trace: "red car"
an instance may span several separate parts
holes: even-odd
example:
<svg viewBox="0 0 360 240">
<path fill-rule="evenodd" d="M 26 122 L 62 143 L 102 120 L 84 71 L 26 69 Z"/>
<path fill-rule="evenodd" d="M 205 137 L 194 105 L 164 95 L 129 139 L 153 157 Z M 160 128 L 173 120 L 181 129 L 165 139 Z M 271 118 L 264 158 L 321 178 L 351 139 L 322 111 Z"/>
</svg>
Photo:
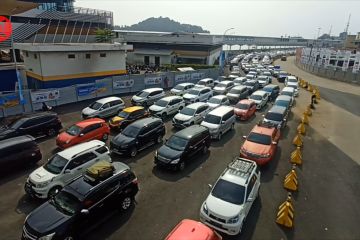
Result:
<svg viewBox="0 0 360 240">
<path fill-rule="evenodd" d="M 200 222 L 194 221 L 195 220 L 184 219 L 177 225 L 165 239 L 166 240 L 220 240 L 223 238 L 213 230 Z"/>
<path fill-rule="evenodd" d="M 241 120 L 246 120 L 250 118 L 255 114 L 256 110 L 256 105 L 254 101 L 246 99 L 242 99 L 244 100 L 240 100 L 234 107 L 234 114 Z"/>
<path fill-rule="evenodd" d="M 85 120 L 81 121 L 73 125 L 66 130 L 58 135 L 56 141 L 57 146 L 61 149 L 64 149 L 77 144 L 88 141 L 98 139 L 96 140 L 101 140 L 106 141 L 110 133 L 110 129 L 103 119 L 95 118 Z"/>
<path fill-rule="evenodd" d="M 277 149 L 277 145 L 280 138 L 280 129 L 272 125 L 266 124 L 257 124 L 252 130 L 247 137 L 245 135 L 244 138 L 246 139 L 242 146 L 240 150 L 240 157 L 241 157 L 255 161 L 259 165 L 264 165 L 271 161 L 275 155 Z"/>
</svg>

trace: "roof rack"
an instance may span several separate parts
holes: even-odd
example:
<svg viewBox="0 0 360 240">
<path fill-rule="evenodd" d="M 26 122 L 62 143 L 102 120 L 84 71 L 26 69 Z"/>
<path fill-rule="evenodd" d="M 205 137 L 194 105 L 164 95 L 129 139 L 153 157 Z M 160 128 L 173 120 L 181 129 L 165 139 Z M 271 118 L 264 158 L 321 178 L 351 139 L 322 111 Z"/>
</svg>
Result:
<svg viewBox="0 0 360 240">
<path fill-rule="evenodd" d="M 243 158 L 237 157 L 232 162 L 228 164 L 227 169 L 228 169 L 230 174 L 236 175 L 242 177 L 247 178 L 248 176 L 256 166 L 253 161 L 248 160 Z"/>
</svg>

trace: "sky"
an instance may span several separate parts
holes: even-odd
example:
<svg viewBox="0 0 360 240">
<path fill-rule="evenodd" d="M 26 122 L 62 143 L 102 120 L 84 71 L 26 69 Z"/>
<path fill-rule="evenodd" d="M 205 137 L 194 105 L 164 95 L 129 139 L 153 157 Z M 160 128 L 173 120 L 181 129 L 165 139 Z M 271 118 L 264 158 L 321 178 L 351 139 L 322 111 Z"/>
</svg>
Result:
<svg viewBox="0 0 360 240">
<path fill-rule="evenodd" d="M 75 5 L 83 7 L 113 11 L 114 15 L 114 24 L 119 25 L 131 25 L 137 23 L 150 17 L 168 17 L 176 21 L 189 24 L 198 25 L 214 34 L 223 34 L 226 29 L 235 28 L 226 34 L 239 35 L 264 36 L 274 37 L 287 36 L 299 36 L 312 39 L 317 36 L 320 28 L 320 35 L 329 32 L 332 25 L 331 35 L 337 35 L 345 29 L 349 14 L 351 14 L 349 32 L 355 34 L 360 31 L 360 1 L 356 0 L 349 1 L 345 0 L 257 0 L 185 0 L 181 1 L 175 0 L 160 0 L 156 1 L 150 0 L 76 0 Z"/>
</svg>

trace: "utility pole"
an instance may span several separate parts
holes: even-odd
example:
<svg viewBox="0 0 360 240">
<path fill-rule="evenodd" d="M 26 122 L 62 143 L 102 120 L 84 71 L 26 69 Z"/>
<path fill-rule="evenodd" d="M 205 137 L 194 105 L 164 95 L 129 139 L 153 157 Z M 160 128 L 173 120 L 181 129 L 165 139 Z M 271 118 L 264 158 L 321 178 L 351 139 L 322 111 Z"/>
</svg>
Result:
<svg viewBox="0 0 360 240">
<path fill-rule="evenodd" d="M 345 30 L 346 34 L 348 35 L 349 26 L 350 24 L 351 14 L 349 14 L 349 16 Z"/>
<path fill-rule="evenodd" d="M 332 28 L 332 24 L 330 27 L 329 33 L 329 37 L 331 37 Z"/>
</svg>

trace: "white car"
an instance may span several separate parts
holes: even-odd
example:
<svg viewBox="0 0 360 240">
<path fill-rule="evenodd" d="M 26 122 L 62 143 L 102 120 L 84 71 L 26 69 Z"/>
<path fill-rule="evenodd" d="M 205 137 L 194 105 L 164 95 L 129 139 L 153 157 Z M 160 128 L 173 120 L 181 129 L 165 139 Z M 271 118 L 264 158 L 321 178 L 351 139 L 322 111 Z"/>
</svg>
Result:
<svg viewBox="0 0 360 240">
<path fill-rule="evenodd" d="M 194 88 L 192 89 L 187 93 L 183 96 L 185 103 L 189 104 L 190 103 L 205 101 L 206 101 L 213 96 L 213 92 L 210 87 L 205 87 L 203 88 Z"/>
<path fill-rule="evenodd" d="M 182 109 L 179 113 L 175 115 L 172 121 L 173 126 L 179 128 L 184 128 L 192 125 L 201 123 L 206 114 L 211 111 L 211 109 L 207 103 L 203 102 L 198 102 L 189 105 Z"/>
<path fill-rule="evenodd" d="M 289 87 L 293 87 L 295 91 L 294 97 L 298 96 L 298 92 L 299 88 L 298 79 L 296 77 L 292 76 L 287 76 L 285 79 L 285 86 Z"/>
<path fill-rule="evenodd" d="M 270 80 L 269 82 L 269 77 L 267 76 L 261 75 L 263 76 L 260 76 L 257 78 L 259 85 L 261 88 L 269 84 Z"/>
<path fill-rule="evenodd" d="M 296 93 L 294 88 L 292 87 L 285 87 L 281 90 L 280 95 L 284 95 L 288 96 L 292 98 L 292 103 L 296 102 L 295 101 L 295 93 Z"/>
<path fill-rule="evenodd" d="M 248 74 L 245 76 L 247 80 L 255 80 L 256 78 L 256 76 L 252 74 Z"/>
<path fill-rule="evenodd" d="M 164 119 L 168 116 L 176 113 L 180 110 L 185 107 L 185 102 L 182 97 L 178 96 L 170 96 L 160 99 L 151 106 L 150 105 L 149 112 L 153 115 Z"/>
<path fill-rule="evenodd" d="M 229 90 L 235 86 L 233 81 L 221 81 L 220 83 L 216 85 L 213 89 L 214 94 L 226 94 Z"/>
<path fill-rule="evenodd" d="M 229 98 L 228 100 L 227 96 L 223 95 L 218 95 L 211 97 L 207 102 L 211 109 L 213 109 L 222 105 L 226 106 L 230 105 Z"/>
<path fill-rule="evenodd" d="M 256 108 L 259 109 L 263 108 L 267 103 L 268 101 L 268 93 L 264 91 L 260 90 L 258 90 L 254 92 L 249 96 L 249 99 L 254 101 L 256 104 Z"/>
<path fill-rule="evenodd" d="M 161 88 L 147 88 L 149 89 L 145 89 L 139 92 L 131 98 L 132 105 L 136 106 L 137 105 L 145 107 L 152 105 L 154 102 L 165 96 L 165 93 L 163 89 Z"/>
<path fill-rule="evenodd" d="M 210 193 L 202 205 L 200 211 L 200 220 L 205 224 L 221 232 L 231 235 L 238 235 L 241 231 L 247 216 L 256 198 L 258 197 L 260 185 L 260 171 L 255 162 L 253 161 L 241 158 L 237 158 L 230 163 L 218 179 L 212 189 Z"/>
<path fill-rule="evenodd" d="M 179 84 L 178 84 L 173 88 L 170 90 L 171 93 L 175 95 L 182 96 L 195 86 L 193 83 L 181 83 Z"/>
<path fill-rule="evenodd" d="M 85 172 L 88 167 L 99 161 L 103 160 L 111 162 L 110 153 L 104 142 L 97 140 L 94 140 L 79 144 L 57 153 L 50 158 L 47 163 L 42 166 L 31 173 L 25 184 L 25 191 L 33 197 L 45 199 L 54 195 L 73 179 Z"/>
<path fill-rule="evenodd" d="M 214 87 L 214 80 L 211 78 L 206 78 L 199 80 L 197 84 L 196 83 L 195 87 L 210 87 L 210 88 Z"/>
<path fill-rule="evenodd" d="M 244 84 L 247 80 L 247 78 L 245 77 L 239 77 L 233 80 L 235 86 L 243 85 L 243 82 Z"/>
<path fill-rule="evenodd" d="M 123 100 L 121 98 L 117 97 L 107 97 L 98 100 L 92 103 L 87 107 L 82 110 L 82 116 L 84 119 L 89 118 L 99 117 L 100 118 L 104 118 L 116 115 L 117 113 L 125 108 L 125 104 Z"/>
</svg>

